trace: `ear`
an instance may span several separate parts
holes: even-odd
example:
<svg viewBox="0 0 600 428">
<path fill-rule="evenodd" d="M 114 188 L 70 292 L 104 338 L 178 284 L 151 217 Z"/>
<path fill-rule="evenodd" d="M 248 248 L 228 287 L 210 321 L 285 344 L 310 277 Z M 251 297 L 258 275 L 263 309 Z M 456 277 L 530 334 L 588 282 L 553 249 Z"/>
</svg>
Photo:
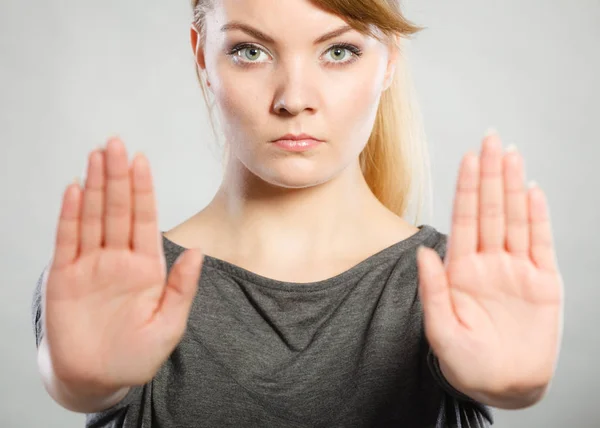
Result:
<svg viewBox="0 0 600 428">
<path fill-rule="evenodd" d="M 200 41 L 200 35 L 194 25 L 191 25 L 190 32 L 190 39 L 192 48 L 196 62 L 197 67 L 201 73 L 206 73 L 206 66 L 203 46 Z M 208 87 L 210 87 L 210 83 L 207 77 L 206 81 Z"/>
<path fill-rule="evenodd" d="M 388 61 L 382 91 L 387 90 L 391 85 L 393 81 L 398 60 L 400 47 L 400 38 L 394 35 L 390 39 L 388 46 Z"/>
</svg>

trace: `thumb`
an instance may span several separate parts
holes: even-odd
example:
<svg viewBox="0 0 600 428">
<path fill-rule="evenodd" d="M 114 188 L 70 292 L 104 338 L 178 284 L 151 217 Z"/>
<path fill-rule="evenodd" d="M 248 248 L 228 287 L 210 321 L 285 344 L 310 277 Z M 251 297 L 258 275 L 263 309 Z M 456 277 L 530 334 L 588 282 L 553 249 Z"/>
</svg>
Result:
<svg viewBox="0 0 600 428">
<path fill-rule="evenodd" d="M 202 252 L 198 249 L 188 249 L 182 254 L 176 260 L 168 277 L 161 305 L 158 310 L 164 323 L 163 325 L 173 333 L 182 334 L 186 327 L 192 303 L 196 294 L 204 258 Z"/>
<path fill-rule="evenodd" d="M 439 354 L 440 348 L 445 343 L 452 338 L 452 333 L 457 325 L 457 322 L 450 296 L 450 290 L 448 281 L 443 263 L 438 254 L 433 250 L 422 245 L 417 252 L 417 260 L 419 280 L 419 293 L 423 308 L 426 335 L 429 342 L 435 352 Z"/>
</svg>

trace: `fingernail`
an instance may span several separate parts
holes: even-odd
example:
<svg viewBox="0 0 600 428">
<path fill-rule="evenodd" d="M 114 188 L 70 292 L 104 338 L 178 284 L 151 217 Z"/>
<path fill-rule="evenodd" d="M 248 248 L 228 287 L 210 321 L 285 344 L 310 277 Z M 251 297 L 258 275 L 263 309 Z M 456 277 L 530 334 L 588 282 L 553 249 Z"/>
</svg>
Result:
<svg viewBox="0 0 600 428">
<path fill-rule="evenodd" d="M 96 150 L 103 151 L 105 150 L 105 145 L 101 144 L 102 145 L 98 145 L 96 148 Z"/>
<path fill-rule="evenodd" d="M 518 150 L 515 144 L 509 144 L 506 149 L 506 152 L 517 152 Z"/>
<path fill-rule="evenodd" d="M 79 186 L 80 188 L 81 186 L 81 182 L 79 178 L 80 177 L 75 177 L 72 182 L 72 184 L 75 184 Z"/>
<path fill-rule="evenodd" d="M 538 185 L 536 181 L 532 180 L 531 179 L 528 183 L 528 188 L 530 189 L 534 187 L 537 187 Z"/>
<path fill-rule="evenodd" d="M 144 165 L 144 166 L 148 164 L 148 158 L 142 153 L 144 152 L 138 151 L 140 152 L 136 152 L 133 157 L 133 161 L 136 161 L 136 158 L 139 165 Z"/>
<path fill-rule="evenodd" d="M 110 145 L 116 146 L 115 145 L 121 146 L 123 144 L 118 136 L 113 136 L 109 138 L 106 144 L 107 149 Z"/>
<path fill-rule="evenodd" d="M 489 127 L 486 131 L 484 135 L 484 137 L 488 137 L 492 135 L 496 135 L 497 134 L 497 130 L 493 127 Z"/>
</svg>

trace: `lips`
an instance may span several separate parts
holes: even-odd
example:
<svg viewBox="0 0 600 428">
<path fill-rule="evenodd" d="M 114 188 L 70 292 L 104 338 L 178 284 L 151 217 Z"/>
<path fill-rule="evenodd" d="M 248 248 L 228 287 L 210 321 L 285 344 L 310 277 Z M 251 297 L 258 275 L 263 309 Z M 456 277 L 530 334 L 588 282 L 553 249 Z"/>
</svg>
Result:
<svg viewBox="0 0 600 428">
<path fill-rule="evenodd" d="M 293 141 L 308 140 L 312 140 L 318 142 L 322 142 L 322 141 L 308 134 L 302 133 L 304 134 L 287 134 L 278 138 L 279 139 L 273 140 L 273 142 L 282 141 Z"/>
</svg>

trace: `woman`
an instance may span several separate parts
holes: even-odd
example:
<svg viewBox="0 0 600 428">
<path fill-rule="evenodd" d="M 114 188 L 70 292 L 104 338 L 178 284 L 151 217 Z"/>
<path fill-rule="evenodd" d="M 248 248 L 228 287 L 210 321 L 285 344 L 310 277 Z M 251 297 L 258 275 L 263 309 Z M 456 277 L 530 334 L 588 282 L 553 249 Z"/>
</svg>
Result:
<svg viewBox="0 0 600 428">
<path fill-rule="evenodd" d="M 388 427 L 486 426 L 493 421 L 488 407 L 521 408 L 538 403 L 549 386 L 558 356 L 562 317 L 562 281 L 556 264 L 544 194 L 537 186 L 525 189 L 522 160 L 517 150 L 504 150 L 495 132 L 484 137 L 480 154 L 467 153 L 460 166 L 450 237 L 427 225 L 416 226 L 405 220 L 411 189 L 423 183 L 416 173 L 422 157 L 405 85 L 400 40 L 418 31 L 391 1 L 275 0 L 195 0 L 191 41 L 205 98 L 216 107 L 226 142 L 225 172 L 220 190 L 204 209 L 165 234 L 158 231 L 153 186 L 147 158 L 138 153 L 130 167 L 124 143 L 116 139 L 90 154 L 85 187 L 73 183 L 65 191 L 52 262 L 40 279 L 33 307 L 40 368 L 48 393 L 65 408 L 87 414 L 88 427 Z"/>
</svg>

